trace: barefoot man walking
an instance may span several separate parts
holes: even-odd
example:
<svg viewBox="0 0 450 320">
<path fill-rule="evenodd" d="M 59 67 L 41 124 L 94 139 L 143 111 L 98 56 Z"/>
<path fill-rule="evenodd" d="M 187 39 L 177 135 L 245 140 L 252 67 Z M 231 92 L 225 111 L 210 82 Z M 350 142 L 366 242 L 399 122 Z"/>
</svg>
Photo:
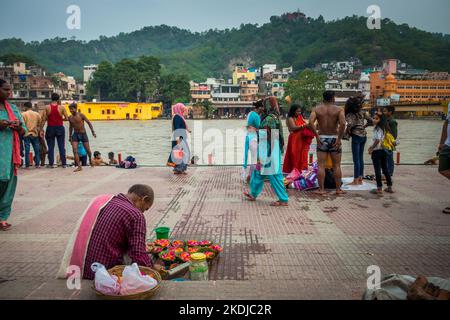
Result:
<svg viewBox="0 0 450 320">
<path fill-rule="evenodd" d="M 92 159 L 92 154 L 90 149 L 89 140 L 85 129 L 84 122 L 86 122 L 89 126 L 93 136 L 96 138 L 96 135 L 92 125 L 85 115 L 77 111 L 77 103 L 72 103 L 69 108 L 71 115 L 69 118 L 70 127 L 69 125 L 69 139 L 72 145 L 73 152 L 75 161 L 75 165 L 78 167 L 73 171 L 76 172 L 81 171 L 82 169 L 78 152 L 78 144 L 82 142 L 87 153 L 89 160 L 91 166 L 93 166 Z"/>
<path fill-rule="evenodd" d="M 316 137 L 317 143 L 318 171 L 319 189 L 315 194 L 324 195 L 325 193 L 324 187 L 325 171 L 325 167 L 327 155 L 330 154 L 332 161 L 334 174 L 336 185 L 336 194 L 340 195 L 345 193 L 341 188 L 342 171 L 341 170 L 341 155 L 342 157 L 341 141 L 345 131 L 345 114 L 343 109 L 335 105 L 335 95 L 333 91 L 325 91 L 323 95 L 323 102 L 314 108 L 311 114 L 309 123 Z"/>
</svg>

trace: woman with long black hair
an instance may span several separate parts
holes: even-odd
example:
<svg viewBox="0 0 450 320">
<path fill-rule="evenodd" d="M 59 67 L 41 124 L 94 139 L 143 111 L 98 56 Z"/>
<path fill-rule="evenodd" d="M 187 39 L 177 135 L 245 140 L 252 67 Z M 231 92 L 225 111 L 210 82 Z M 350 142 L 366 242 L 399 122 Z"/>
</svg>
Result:
<svg viewBox="0 0 450 320">
<path fill-rule="evenodd" d="M 301 105 L 293 104 L 290 108 L 286 122 L 288 129 L 290 133 L 283 165 L 283 173 L 291 173 L 294 168 L 300 171 L 308 169 L 308 155 L 311 143 L 314 137 L 314 133 L 308 128 L 308 124 L 303 117 Z"/>
<path fill-rule="evenodd" d="M 363 185 L 364 167 L 364 150 L 367 139 L 367 134 L 366 127 L 372 124 L 372 122 L 368 113 L 362 110 L 363 101 L 363 97 L 352 97 L 347 100 L 345 107 L 345 116 L 347 124 L 346 132 L 346 136 L 351 139 L 351 145 L 354 167 L 354 180 L 348 185 Z"/>
</svg>

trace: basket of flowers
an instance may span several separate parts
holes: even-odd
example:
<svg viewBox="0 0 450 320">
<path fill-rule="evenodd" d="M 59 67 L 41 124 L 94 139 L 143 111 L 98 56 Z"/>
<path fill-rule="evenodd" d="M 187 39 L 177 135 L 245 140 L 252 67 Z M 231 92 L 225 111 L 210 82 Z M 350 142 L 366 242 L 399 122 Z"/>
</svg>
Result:
<svg viewBox="0 0 450 320">
<path fill-rule="evenodd" d="M 185 246 L 185 242 L 180 240 L 174 240 L 171 242 L 171 246 L 174 247 L 183 247 Z"/>
<path fill-rule="evenodd" d="M 195 240 L 188 240 L 187 242 L 187 246 L 192 247 L 197 247 L 199 246 L 199 242 Z"/>
<path fill-rule="evenodd" d="M 198 251 L 204 254 L 205 254 L 206 258 L 207 261 L 211 261 L 215 258 L 216 254 L 213 250 L 208 247 L 200 247 Z"/>
<path fill-rule="evenodd" d="M 198 246 L 203 247 L 207 247 L 213 244 L 212 243 L 212 242 L 208 240 L 202 240 L 204 241 L 199 241 L 198 244 Z"/>
<path fill-rule="evenodd" d="M 157 246 L 159 246 L 165 248 L 169 246 L 170 246 L 170 241 L 166 239 L 157 239 L 159 240 L 155 240 L 154 244 Z"/>
<path fill-rule="evenodd" d="M 175 251 L 171 251 L 165 250 L 159 254 L 159 258 L 164 262 L 166 266 L 170 266 L 171 264 L 175 263 L 176 259 L 176 256 Z"/>
</svg>

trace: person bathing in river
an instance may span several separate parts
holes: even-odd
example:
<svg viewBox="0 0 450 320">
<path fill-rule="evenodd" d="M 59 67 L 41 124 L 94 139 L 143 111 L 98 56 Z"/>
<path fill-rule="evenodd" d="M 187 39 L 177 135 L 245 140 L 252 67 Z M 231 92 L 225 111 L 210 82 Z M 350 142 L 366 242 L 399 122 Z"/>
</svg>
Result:
<svg viewBox="0 0 450 320">
<path fill-rule="evenodd" d="M 85 129 L 84 122 L 88 124 L 91 130 L 93 136 L 96 138 L 95 132 L 91 123 L 84 114 L 77 111 L 77 103 L 72 103 L 69 108 L 71 115 L 69 118 L 69 141 L 71 142 L 74 156 L 75 160 L 75 164 L 77 168 L 73 171 L 76 172 L 81 171 L 82 169 L 78 152 L 78 144 L 82 143 L 87 153 L 89 160 L 90 165 L 93 166 L 91 150 L 90 149 L 89 140 Z"/>
<path fill-rule="evenodd" d="M 115 158 L 114 152 L 109 152 L 108 154 L 109 164 L 110 166 L 114 166 L 119 164 L 117 160 Z"/>
<path fill-rule="evenodd" d="M 324 187 L 326 161 L 328 153 L 331 157 L 333 165 L 333 169 L 336 185 L 336 195 L 341 195 L 346 193 L 341 189 L 342 183 L 341 184 L 342 176 L 341 165 L 342 147 L 341 149 L 342 140 L 345 130 L 345 115 L 343 109 L 335 105 L 335 93 L 332 91 L 325 91 L 323 94 L 323 102 L 313 109 L 310 118 L 309 124 L 316 137 L 317 143 L 318 172 L 319 190 L 314 193 L 321 195 L 326 194 Z"/>
</svg>

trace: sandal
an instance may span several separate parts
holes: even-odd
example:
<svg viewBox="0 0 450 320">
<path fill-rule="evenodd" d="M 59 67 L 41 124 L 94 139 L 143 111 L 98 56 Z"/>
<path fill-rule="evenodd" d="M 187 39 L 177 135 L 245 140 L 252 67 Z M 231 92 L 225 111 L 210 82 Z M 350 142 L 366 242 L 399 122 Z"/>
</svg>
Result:
<svg viewBox="0 0 450 320">
<path fill-rule="evenodd" d="M 3 231 L 8 231 L 11 227 L 11 225 L 7 225 L 9 224 L 5 225 L 0 225 L 0 230 Z"/>
<path fill-rule="evenodd" d="M 278 201 L 271 203 L 270 206 L 277 207 L 286 207 L 288 206 L 288 202 L 285 202 Z"/>
<path fill-rule="evenodd" d="M 442 211 L 444 214 L 450 214 L 450 207 L 448 207 L 446 208 Z"/>
<path fill-rule="evenodd" d="M 245 192 L 243 193 L 245 197 L 246 196 L 248 201 L 256 201 L 256 198 L 255 198 L 248 193 L 249 192 Z"/>
<path fill-rule="evenodd" d="M 391 188 L 393 187 L 388 187 L 384 189 L 384 192 L 391 193 L 392 194 L 396 192 Z"/>
</svg>

